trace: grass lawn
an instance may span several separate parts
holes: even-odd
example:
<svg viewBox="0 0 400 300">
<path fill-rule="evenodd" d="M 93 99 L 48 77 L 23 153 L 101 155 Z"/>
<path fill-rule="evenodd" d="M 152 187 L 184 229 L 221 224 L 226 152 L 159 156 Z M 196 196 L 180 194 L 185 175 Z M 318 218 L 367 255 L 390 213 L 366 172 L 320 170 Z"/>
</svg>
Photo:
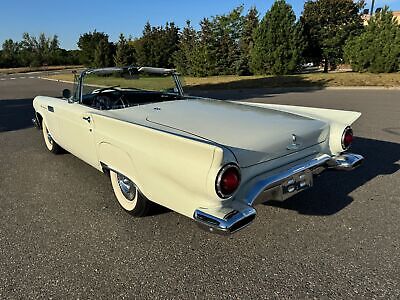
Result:
<svg viewBox="0 0 400 300">
<path fill-rule="evenodd" d="M 296 87 L 335 87 L 358 86 L 372 86 L 395 87 L 400 87 L 400 73 L 382 74 L 360 73 L 346 72 L 344 73 L 328 73 L 330 74 L 317 73 L 281 76 L 239 76 L 231 75 L 206 77 L 202 78 L 192 77 L 186 77 L 182 78 L 186 89 L 234 89 L 257 88 L 273 88 Z M 69 81 L 73 81 L 73 74 L 58 74 L 49 76 L 49 78 Z M 124 83 L 117 81 L 123 79 L 116 79 L 115 85 Z"/>
</svg>

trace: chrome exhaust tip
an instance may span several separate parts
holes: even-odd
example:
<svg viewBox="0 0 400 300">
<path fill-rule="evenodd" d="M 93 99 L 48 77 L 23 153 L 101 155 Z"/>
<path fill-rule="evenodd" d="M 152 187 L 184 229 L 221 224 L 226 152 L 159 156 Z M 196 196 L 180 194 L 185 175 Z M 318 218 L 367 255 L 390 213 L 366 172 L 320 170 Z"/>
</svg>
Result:
<svg viewBox="0 0 400 300">
<path fill-rule="evenodd" d="M 351 171 L 355 169 L 360 166 L 363 162 L 364 161 L 364 157 L 362 155 L 350 153 L 344 153 L 344 154 L 337 156 L 333 158 L 334 164 L 330 168 L 337 170 Z"/>
<path fill-rule="evenodd" d="M 210 209 L 199 209 L 195 210 L 194 214 L 194 218 L 197 222 L 200 227 L 205 230 L 210 232 L 227 235 L 227 234 L 231 234 L 240 230 L 252 223 L 256 216 L 256 210 L 250 206 L 246 206 L 240 210 L 232 209 L 222 217 L 215 216 L 220 215 L 221 211 L 214 211 L 214 212 Z"/>
</svg>

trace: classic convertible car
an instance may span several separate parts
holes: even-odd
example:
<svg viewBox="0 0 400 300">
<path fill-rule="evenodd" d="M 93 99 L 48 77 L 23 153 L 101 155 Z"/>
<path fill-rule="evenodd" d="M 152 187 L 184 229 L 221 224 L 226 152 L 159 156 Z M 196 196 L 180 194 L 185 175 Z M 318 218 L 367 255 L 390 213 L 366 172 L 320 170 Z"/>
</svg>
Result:
<svg viewBox="0 0 400 300">
<path fill-rule="evenodd" d="M 141 67 L 88 69 L 75 78 L 74 91 L 63 90 L 63 98 L 37 96 L 33 102 L 35 113 L 34 123 L 42 130 L 46 147 L 51 152 L 58 153 L 64 149 L 99 170 L 109 175 L 116 198 L 123 209 L 135 216 L 145 216 L 153 201 L 195 220 L 203 227 L 215 232 L 232 233 L 241 229 L 252 222 L 256 215 L 255 205 L 270 200 L 282 201 L 313 186 L 313 177 L 325 170 L 353 170 L 363 162 L 363 156 L 347 152 L 353 140 L 353 132 L 350 126 L 362 114 L 354 112 L 294 106 L 225 101 L 195 97 L 185 95 L 178 74 L 172 69 Z"/>
</svg>

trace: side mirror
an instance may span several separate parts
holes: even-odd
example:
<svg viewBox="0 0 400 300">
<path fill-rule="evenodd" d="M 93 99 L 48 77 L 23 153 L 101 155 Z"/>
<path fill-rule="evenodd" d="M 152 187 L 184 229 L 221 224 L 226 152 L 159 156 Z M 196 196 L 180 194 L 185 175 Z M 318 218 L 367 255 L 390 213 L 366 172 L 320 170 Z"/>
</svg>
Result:
<svg viewBox="0 0 400 300">
<path fill-rule="evenodd" d="M 68 99 L 71 97 L 71 91 L 68 89 L 64 89 L 62 93 L 63 98 Z"/>
</svg>

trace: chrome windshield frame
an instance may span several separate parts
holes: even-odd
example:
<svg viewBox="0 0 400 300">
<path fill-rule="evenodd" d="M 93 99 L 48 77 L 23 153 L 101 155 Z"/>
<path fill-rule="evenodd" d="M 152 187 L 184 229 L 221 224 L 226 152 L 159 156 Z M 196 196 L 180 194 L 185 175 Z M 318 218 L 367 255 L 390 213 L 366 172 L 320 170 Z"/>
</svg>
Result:
<svg viewBox="0 0 400 300">
<path fill-rule="evenodd" d="M 178 92 L 179 96 L 184 96 L 184 92 L 183 87 L 181 81 L 179 77 L 180 75 L 175 69 L 171 69 L 150 67 L 144 67 L 129 66 L 125 67 L 114 67 L 91 69 L 87 69 L 82 72 L 77 79 L 76 90 L 73 91 L 73 102 L 81 103 L 83 96 L 83 87 L 84 79 L 87 75 L 92 74 L 108 74 L 116 72 L 129 71 L 134 71 L 139 74 L 142 73 L 162 75 L 170 75 L 174 82 Z"/>
</svg>

